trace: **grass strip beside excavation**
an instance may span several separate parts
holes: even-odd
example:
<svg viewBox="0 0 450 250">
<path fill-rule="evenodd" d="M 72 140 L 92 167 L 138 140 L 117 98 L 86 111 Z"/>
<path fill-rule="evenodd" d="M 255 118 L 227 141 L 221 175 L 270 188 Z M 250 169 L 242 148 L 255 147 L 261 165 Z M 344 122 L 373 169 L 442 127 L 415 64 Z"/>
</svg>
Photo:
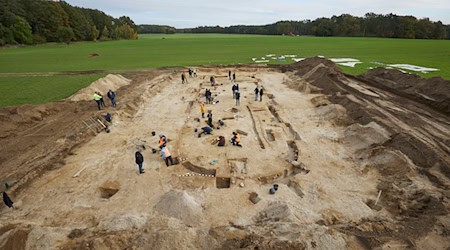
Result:
<svg viewBox="0 0 450 250">
<path fill-rule="evenodd" d="M 0 91 L 1 95 L 0 100 L 0 106 L 13 106 L 23 104 L 40 104 L 60 100 L 70 96 L 79 90 L 91 84 L 91 83 L 104 75 L 78 75 L 76 76 L 49 76 L 17 77 L 0 77 Z"/>
</svg>

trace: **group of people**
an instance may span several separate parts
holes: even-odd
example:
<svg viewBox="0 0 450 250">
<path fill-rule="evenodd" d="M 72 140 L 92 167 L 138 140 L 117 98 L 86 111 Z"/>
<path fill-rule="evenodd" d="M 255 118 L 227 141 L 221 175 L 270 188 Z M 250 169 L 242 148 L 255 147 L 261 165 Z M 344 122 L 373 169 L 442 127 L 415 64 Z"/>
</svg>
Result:
<svg viewBox="0 0 450 250">
<path fill-rule="evenodd" d="M 189 76 L 190 78 L 195 77 L 197 77 L 197 71 L 198 70 L 194 69 L 189 68 L 188 71 Z M 182 84 L 187 83 L 188 83 L 187 78 L 184 72 L 181 75 Z"/>
<path fill-rule="evenodd" d="M 197 73 L 196 69 L 193 69 L 189 68 L 188 71 L 189 77 L 193 78 L 191 77 L 197 77 Z"/>
<path fill-rule="evenodd" d="M 164 160 L 167 167 L 174 164 L 171 153 L 167 147 L 167 139 L 165 135 L 161 134 L 159 136 L 159 147 L 161 154 L 162 159 Z M 141 174 L 145 173 L 143 166 L 144 158 L 141 152 L 141 150 L 139 150 L 135 152 L 135 161 L 138 166 L 139 174 Z M 156 149 L 154 149 L 154 154 L 156 151 Z"/>
<path fill-rule="evenodd" d="M 231 71 L 231 69 L 228 73 L 229 80 L 232 80 L 234 83 L 236 80 L 236 76 L 235 71 L 232 75 Z"/>
<path fill-rule="evenodd" d="M 232 131 L 232 138 L 230 139 L 230 143 L 232 143 L 232 145 L 242 147 L 241 143 L 240 145 L 241 138 L 240 140 L 240 135 L 239 133 L 234 131 L 233 133 Z M 212 133 L 213 129 L 209 126 L 204 126 L 206 127 L 202 127 L 201 130 L 198 135 L 199 139 L 203 134 L 207 135 L 209 135 Z M 225 146 L 226 141 L 224 136 L 221 135 L 216 139 L 219 147 L 221 147 Z"/>
<path fill-rule="evenodd" d="M 236 101 L 236 106 L 240 105 L 240 97 L 239 84 L 234 83 L 232 87 L 233 96 L 233 99 L 237 100 Z"/>
<path fill-rule="evenodd" d="M 258 86 L 254 89 L 255 97 L 255 101 L 257 101 L 258 100 L 258 96 L 259 96 L 259 101 L 262 102 L 262 98 L 264 93 L 264 89 L 262 87 L 258 87 Z"/>
<path fill-rule="evenodd" d="M 104 101 L 103 96 L 100 92 L 96 91 L 97 92 L 94 92 L 93 98 L 97 104 L 98 108 L 98 110 L 100 110 L 106 106 Z M 107 95 L 111 102 L 113 108 L 114 107 L 115 109 L 116 105 L 116 96 L 115 92 L 110 89 L 107 94 Z"/>
</svg>

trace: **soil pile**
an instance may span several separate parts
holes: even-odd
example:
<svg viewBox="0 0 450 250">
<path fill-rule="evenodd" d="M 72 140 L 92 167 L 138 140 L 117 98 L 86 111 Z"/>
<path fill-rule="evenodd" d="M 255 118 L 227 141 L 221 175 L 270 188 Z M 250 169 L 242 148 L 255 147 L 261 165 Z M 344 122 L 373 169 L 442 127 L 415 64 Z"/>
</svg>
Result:
<svg viewBox="0 0 450 250">
<path fill-rule="evenodd" d="M 105 77 L 97 80 L 87 87 L 79 91 L 70 97 L 69 96 L 68 100 L 75 101 L 88 100 L 92 100 L 94 92 L 100 92 L 106 99 L 106 94 L 110 89 L 114 91 L 129 84 L 132 81 L 120 75 L 109 74 Z"/>
<path fill-rule="evenodd" d="M 338 83 L 343 75 L 342 71 L 337 67 L 335 63 L 327 59 L 319 57 L 315 57 L 311 58 L 308 58 L 299 62 L 286 66 L 282 67 L 282 71 L 295 71 L 295 74 L 299 76 L 304 80 L 309 83 L 321 89 L 326 89 L 329 91 L 337 92 L 341 90 L 338 85 Z M 293 88 L 302 91 L 304 87 L 303 85 L 294 85 Z M 312 92 L 315 92 L 313 88 Z"/>
<path fill-rule="evenodd" d="M 190 195 L 185 191 L 170 191 L 162 196 L 159 202 L 155 206 L 155 210 L 164 215 L 178 219 L 182 221 L 188 225 L 198 225 L 203 220 L 202 216 L 203 216 L 201 203 L 197 199 Z"/>
<path fill-rule="evenodd" d="M 426 104 L 435 109 L 446 114 L 450 114 L 450 81 L 444 79 L 440 77 L 434 77 L 427 79 L 414 74 L 404 73 L 398 70 L 381 68 L 376 68 L 369 71 L 361 76 L 364 79 L 371 82 L 375 86 L 380 87 L 422 103 Z"/>
</svg>

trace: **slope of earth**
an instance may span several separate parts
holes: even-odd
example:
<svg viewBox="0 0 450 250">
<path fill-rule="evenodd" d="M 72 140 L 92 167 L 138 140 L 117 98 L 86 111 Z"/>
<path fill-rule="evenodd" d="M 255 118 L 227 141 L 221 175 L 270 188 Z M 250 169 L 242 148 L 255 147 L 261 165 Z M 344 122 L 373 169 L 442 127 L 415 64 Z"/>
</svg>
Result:
<svg viewBox="0 0 450 250">
<path fill-rule="evenodd" d="M 346 228 L 346 232 L 353 232 L 363 244 L 371 248 L 393 244 L 426 249 L 445 249 L 449 246 L 448 229 L 450 154 L 450 123 L 445 106 L 449 101 L 448 93 L 443 90 L 448 89 L 449 82 L 441 79 L 432 79 L 426 80 L 416 76 L 404 74 L 395 70 L 377 69 L 367 73 L 361 78 L 345 75 L 330 61 L 319 58 L 311 58 L 283 69 L 283 71 L 291 71 L 292 77 L 298 77 L 289 86 L 302 91 L 322 93 L 328 96 L 326 100 L 316 100 L 315 105 L 326 109 L 334 110 L 334 106 L 345 108 L 352 124 L 345 129 L 344 145 L 355 154 L 351 157 L 363 172 L 377 171 L 380 175 L 377 186 L 381 193 L 379 207 L 374 206 L 374 201 L 369 201 L 370 206 L 390 213 L 396 221 L 396 228 L 386 232 L 386 228 Z M 393 223 L 378 221 L 374 223 L 383 225 Z M 422 97 L 431 96 L 432 100 Z"/>
<path fill-rule="evenodd" d="M 93 131 L 88 119 L 105 113 L 96 111 L 95 102 L 69 100 L 51 104 L 59 108 L 27 123 L 23 111 L 9 117 L 10 110 L 3 110 L 6 136 L 1 138 L 2 168 L 0 178 L 13 184 L 9 192 L 18 208 L 0 210 L 0 248 L 33 249 L 260 249 L 358 249 L 378 247 L 421 248 L 432 246 L 438 249 L 449 247 L 448 234 L 448 177 L 444 171 L 448 165 L 448 153 L 443 140 L 448 140 L 448 118 L 410 101 L 404 104 L 402 97 L 367 86 L 356 78 L 347 77 L 332 63 L 315 58 L 283 69 L 245 66 L 234 68 L 206 67 L 198 68 L 198 77 L 188 78 L 188 83 L 180 84 L 181 69 L 171 69 L 126 76 L 131 82 L 117 90 L 119 104 L 116 110 L 107 107 L 113 118 L 109 133 Z M 207 122 L 201 117 L 199 103 L 204 101 L 205 88 L 210 89 L 214 100 L 205 107 L 213 113 L 213 134 L 198 136 L 198 132 Z M 158 151 L 158 134 L 166 134 L 175 165 L 166 167 Z M 236 72 L 241 94 L 240 104 L 236 104 L 231 91 L 232 82 L 227 77 L 228 69 Z M 134 151 L 143 149 L 145 174 L 139 175 L 134 159 Z M 427 157 L 414 157 L 414 151 L 401 139 L 420 144 Z M 242 147 L 232 146 L 229 141 L 232 131 L 240 130 Z M 264 89 L 263 101 L 255 100 L 253 92 L 257 86 Z M 389 116 L 390 108 L 413 114 L 408 116 Z M 420 121 L 426 111 L 431 113 L 413 127 L 404 117 Z M 217 147 L 217 136 L 224 136 L 227 141 L 225 147 Z M 28 110 L 48 110 L 47 106 L 17 107 Z M 32 148 L 13 151 L 15 141 L 21 148 L 31 144 Z M 215 74 L 218 84 L 210 87 L 209 78 Z M 77 143 L 68 144 L 68 136 L 78 129 L 72 137 Z M 274 183 L 279 187 L 275 194 L 268 194 Z M 376 116 L 361 112 L 378 112 L 386 116 Z M 44 133 L 38 128 L 48 126 Z M 94 88 L 108 89 L 107 85 Z"/>
</svg>

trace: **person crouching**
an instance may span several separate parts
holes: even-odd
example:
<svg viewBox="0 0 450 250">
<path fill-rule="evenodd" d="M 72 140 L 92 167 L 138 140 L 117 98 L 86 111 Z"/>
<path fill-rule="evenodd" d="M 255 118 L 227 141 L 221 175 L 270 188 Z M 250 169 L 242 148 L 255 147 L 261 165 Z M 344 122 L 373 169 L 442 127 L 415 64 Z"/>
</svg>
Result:
<svg viewBox="0 0 450 250">
<path fill-rule="evenodd" d="M 232 145 L 242 147 L 242 145 L 240 145 L 240 134 L 236 132 L 233 132 L 233 138 L 232 136 L 231 141 Z"/>
</svg>

